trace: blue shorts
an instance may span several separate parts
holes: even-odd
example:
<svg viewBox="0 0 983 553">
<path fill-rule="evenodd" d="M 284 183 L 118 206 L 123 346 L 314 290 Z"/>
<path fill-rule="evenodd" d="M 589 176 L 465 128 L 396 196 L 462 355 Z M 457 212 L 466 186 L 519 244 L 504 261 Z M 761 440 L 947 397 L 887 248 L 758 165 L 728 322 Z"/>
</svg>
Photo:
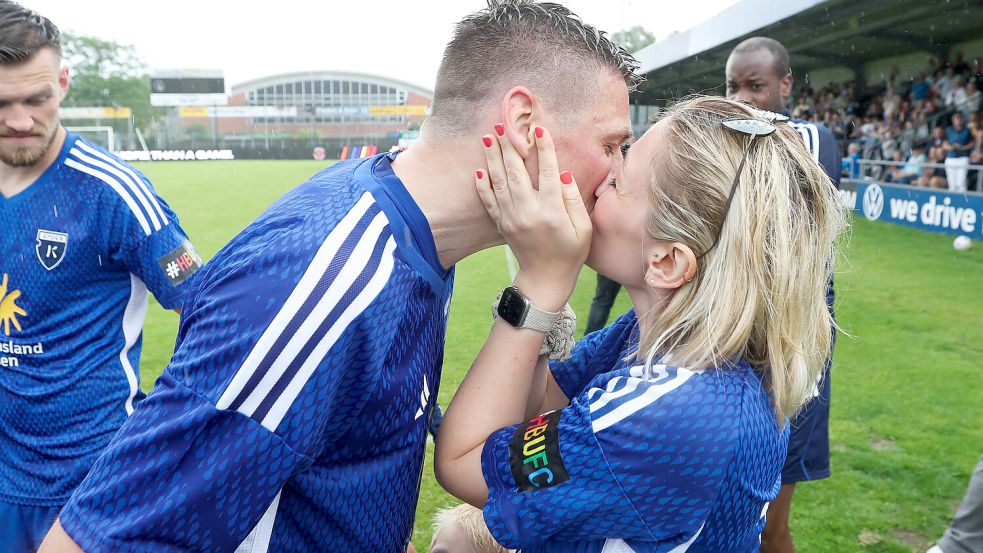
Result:
<svg viewBox="0 0 983 553">
<path fill-rule="evenodd" d="M 60 510 L 58 506 L 31 506 L 12 504 L 0 501 L 0 553 L 34 553 L 39 547 L 41 542 L 54 522 Z"/>
<path fill-rule="evenodd" d="M 782 472 L 782 485 L 806 481 L 823 479 L 830 477 L 829 434 L 830 392 L 830 359 L 828 357 L 819 391 L 819 395 L 811 400 L 790 422 L 791 430 L 789 438 L 788 454 Z"/>
</svg>

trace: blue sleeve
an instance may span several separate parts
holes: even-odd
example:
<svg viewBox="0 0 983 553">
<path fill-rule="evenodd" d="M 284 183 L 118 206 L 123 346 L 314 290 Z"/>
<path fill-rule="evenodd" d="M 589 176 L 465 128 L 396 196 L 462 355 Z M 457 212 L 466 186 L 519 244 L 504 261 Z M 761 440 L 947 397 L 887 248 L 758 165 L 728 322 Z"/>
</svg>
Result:
<svg viewBox="0 0 983 553">
<path fill-rule="evenodd" d="M 575 344 L 570 358 L 563 361 L 551 361 L 549 365 L 552 375 L 567 398 L 574 398 L 584 389 L 595 376 L 611 371 L 618 362 L 636 326 L 634 311 L 630 310 L 610 325 L 584 337 Z"/>
<path fill-rule="evenodd" d="M 661 367 L 647 379 L 633 369 L 632 376 L 614 376 L 605 388 L 593 388 L 574 399 L 569 407 L 496 432 L 485 442 L 481 465 L 490 492 L 483 515 L 493 536 L 507 548 L 531 547 L 552 540 L 567 542 L 617 538 L 653 542 L 674 546 L 690 540 L 703 525 L 719 491 L 723 476 L 739 439 L 736 421 L 739 410 L 727 406 L 737 403 L 718 397 L 688 370 Z M 706 428 L 710 417 L 715 421 L 713 433 Z"/>
<path fill-rule="evenodd" d="M 191 283 L 172 360 L 146 400 L 131 415 L 62 511 L 63 525 L 85 551 L 234 550 L 256 525 L 292 475 L 302 471 L 356 421 L 362 400 L 376 383 L 380 371 L 362 371 L 353 376 L 352 368 L 371 364 L 374 352 L 385 351 L 394 335 L 390 326 L 371 323 L 380 311 L 392 310 L 401 297 L 386 287 L 393 270 L 395 245 L 387 222 L 376 206 L 325 229 L 324 219 L 287 220 L 250 237 L 250 228 L 231 241 Z"/>
<path fill-rule="evenodd" d="M 211 550 L 232 551 L 242 542 L 277 495 L 284 480 L 310 460 L 294 450 L 280 437 L 239 412 L 216 409 L 213 403 L 177 381 L 170 372 L 164 372 L 150 394 L 137 407 L 60 513 L 60 521 L 66 531 L 86 553 Z"/>
<path fill-rule="evenodd" d="M 138 209 L 121 209 L 119 258 L 124 266 L 144 283 L 162 306 L 167 309 L 174 309 L 182 305 L 188 286 L 188 279 L 201 268 L 203 262 L 180 225 L 177 216 L 166 202 L 157 195 L 148 179 L 138 172 L 126 167 L 134 180 L 139 179 L 144 194 L 138 196 L 141 201 Z"/>
<path fill-rule="evenodd" d="M 566 409 L 542 415 L 518 425 L 503 428 L 491 435 L 485 444 L 482 455 L 482 469 L 490 493 L 483 510 L 486 523 L 494 538 L 505 547 L 518 549 L 534 547 L 548 540 L 585 541 L 606 536 L 618 536 L 622 538 L 649 538 L 647 530 L 605 462 L 604 454 L 592 432 L 589 409 L 577 398 Z"/>
</svg>

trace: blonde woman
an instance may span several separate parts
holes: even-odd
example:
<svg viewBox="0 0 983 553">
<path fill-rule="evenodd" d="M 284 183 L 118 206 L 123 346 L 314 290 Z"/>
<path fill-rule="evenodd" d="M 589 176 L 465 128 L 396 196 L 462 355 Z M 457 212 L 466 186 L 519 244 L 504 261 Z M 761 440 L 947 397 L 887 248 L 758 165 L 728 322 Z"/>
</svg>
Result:
<svg viewBox="0 0 983 553">
<path fill-rule="evenodd" d="M 783 117 L 720 98 L 699 97 L 677 104 L 631 148 L 610 182 L 596 189 L 596 205 L 590 217 L 568 173 L 558 171 L 550 134 L 536 125 L 524 145 L 501 139 L 485 149 L 489 169 L 475 172 L 479 194 L 518 258 L 521 267 L 488 338 L 446 413 L 436 453 L 436 477 L 449 492 L 483 510 L 488 528 L 502 545 L 528 551 L 757 552 L 768 503 L 778 493 L 788 434 L 787 420 L 809 400 L 833 338 L 825 294 L 845 216 L 835 188 Z M 583 339 L 566 361 L 548 363 L 542 355 L 546 325 L 565 306 L 583 262 L 623 284 L 635 307 L 610 326 Z M 539 168 L 537 188 L 533 186 L 522 160 L 535 158 Z"/>
</svg>

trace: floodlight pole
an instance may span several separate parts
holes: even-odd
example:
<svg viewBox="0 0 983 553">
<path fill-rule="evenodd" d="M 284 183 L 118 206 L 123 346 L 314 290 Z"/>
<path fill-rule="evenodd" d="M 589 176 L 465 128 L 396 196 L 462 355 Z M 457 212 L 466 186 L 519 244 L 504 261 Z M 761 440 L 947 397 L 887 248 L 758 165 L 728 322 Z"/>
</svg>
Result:
<svg viewBox="0 0 983 553">
<path fill-rule="evenodd" d="M 213 147 L 217 148 L 217 133 L 218 135 L 217 126 L 217 104 L 213 106 L 211 118 L 212 126 L 211 132 L 212 136 L 212 143 Z"/>
</svg>

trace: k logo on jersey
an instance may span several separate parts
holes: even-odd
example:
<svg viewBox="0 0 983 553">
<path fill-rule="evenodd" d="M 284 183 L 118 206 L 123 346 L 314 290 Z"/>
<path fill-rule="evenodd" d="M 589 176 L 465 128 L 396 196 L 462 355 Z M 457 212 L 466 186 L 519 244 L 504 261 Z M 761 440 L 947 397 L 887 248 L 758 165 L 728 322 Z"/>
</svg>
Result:
<svg viewBox="0 0 983 553">
<path fill-rule="evenodd" d="M 68 234 L 64 233 L 46 230 L 42 229 L 38 229 L 36 237 L 36 253 L 39 260 L 44 267 L 50 271 L 60 264 L 66 254 Z"/>
</svg>

